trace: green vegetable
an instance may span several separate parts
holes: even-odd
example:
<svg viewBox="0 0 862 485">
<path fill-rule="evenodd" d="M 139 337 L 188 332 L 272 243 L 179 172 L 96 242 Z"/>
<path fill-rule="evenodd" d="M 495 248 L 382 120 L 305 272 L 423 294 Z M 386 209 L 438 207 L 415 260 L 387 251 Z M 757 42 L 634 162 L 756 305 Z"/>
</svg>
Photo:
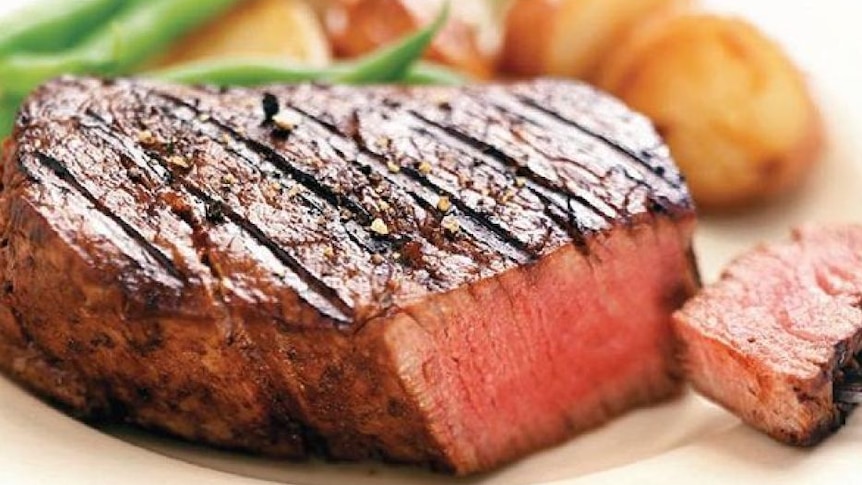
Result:
<svg viewBox="0 0 862 485">
<path fill-rule="evenodd" d="M 449 13 L 449 5 L 447 1 L 433 22 L 426 27 L 406 37 L 401 41 L 381 48 L 355 61 L 348 63 L 348 67 L 343 73 L 334 75 L 326 80 L 335 83 L 347 83 L 354 84 L 395 82 L 403 78 L 413 65 L 424 53 L 428 46 L 445 23 Z"/>
<path fill-rule="evenodd" d="M 460 84 L 464 79 L 454 72 L 441 66 L 417 62 L 445 21 L 448 14 L 448 7 L 442 10 L 434 22 L 401 40 L 358 59 L 322 68 L 302 66 L 292 66 L 266 59 L 224 59 L 191 63 L 146 74 L 150 77 L 166 81 L 194 84 L 239 85 L 258 85 L 276 83 L 293 83 L 310 81 L 357 84 L 380 83 L 399 81 L 414 84 Z"/>
<path fill-rule="evenodd" d="M 161 70 L 144 73 L 143 76 L 165 81 L 188 84 L 210 84 L 223 86 L 232 85 L 238 85 L 245 86 L 276 83 L 293 83 L 318 80 L 333 68 L 319 68 L 304 66 L 291 66 L 279 61 L 268 59 L 240 58 L 227 58 L 222 59 L 191 62 Z"/>
<path fill-rule="evenodd" d="M 21 102 L 20 99 L 3 97 L 5 98 L 0 99 L 0 138 L 3 138 L 11 132 L 13 127 L 16 115 Z"/>
<path fill-rule="evenodd" d="M 304 66 L 292 66 L 269 59 L 248 59 L 238 58 L 196 62 L 146 74 L 147 77 L 164 81 L 188 84 L 209 84 L 223 86 L 252 86 L 268 84 L 310 82 L 314 81 L 325 82 L 344 73 L 351 67 L 345 64 L 338 64 L 325 68 L 316 68 Z M 413 65 L 399 81 L 406 84 L 429 84 L 452 85 L 463 84 L 467 80 L 461 74 L 442 66 L 426 62 L 420 62 Z M 365 82 L 375 82 L 373 78 Z"/>
<path fill-rule="evenodd" d="M 131 68 L 160 50 L 182 33 L 226 9 L 238 0 L 127 0 L 127 8 L 119 12 L 111 23 L 98 29 L 76 46 L 64 52 L 49 54 L 20 53 L 0 59 L 0 136 L 9 133 L 20 100 L 33 88 L 48 79 L 63 74 L 91 74 L 114 75 L 128 73 Z M 448 3 L 432 23 L 401 40 L 358 59 L 322 68 L 290 66 L 270 60 L 252 59 L 229 59 L 192 63 L 146 74 L 152 78 L 174 82 L 225 85 L 252 85 L 314 81 L 332 83 L 383 83 L 399 81 L 410 84 L 459 84 L 465 81 L 462 76 L 442 66 L 417 61 L 445 22 L 448 15 Z"/>
<path fill-rule="evenodd" d="M 122 7 L 131 2 L 120 0 L 51 0 L 39 2 L 19 10 L 0 19 L 0 54 L 6 54 L 18 51 L 43 52 L 67 48 L 82 38 L 94 28 L 103 23 Z"/>
<path fill-rule="evenodd" d="M 160 51 L 185 32 L 224 11 L 239 0 L 150 0 L 131 3 L 114 17 L 113 21 L 97 29 L 80 43 L 66 51 L 50 54 L 18 53 L 0 60 L 0 89 L 7 94 L 23 96 L 45 80 L 64 74 L 93 74 L 112 75 L 121 74 Z"/>
<path fill-rule="evenodd" d="M 461 85 L 466 83 L 470 80 L 464 74 L 439 64 L 425 61 L 421 61 L 412 66 L 401 81 L 403 84 L 432 85 Z"/>
</svg>

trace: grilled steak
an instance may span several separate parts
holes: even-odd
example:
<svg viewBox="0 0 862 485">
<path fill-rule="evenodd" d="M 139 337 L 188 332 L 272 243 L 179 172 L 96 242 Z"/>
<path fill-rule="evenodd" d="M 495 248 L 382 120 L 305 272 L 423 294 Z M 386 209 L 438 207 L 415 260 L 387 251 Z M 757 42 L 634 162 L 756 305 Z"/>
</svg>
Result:
<svg viewBox="0 0 862 485">
<path fill-rule="evenodd" d="M 124 80 L 66 79 L 42 86 L 23 107 L 4 162 L 2 202 L 2 364 L 11 375 L 83 417 L 123 420 L 218 446 L 295 457 L 315 452 L 339 459 L 375 458 L 421 464 L 461 474 L 486 470 L 594 426 L 627 409 L 668 397 L 679 389 L 670 336 L 670 314 L 697 286 L 689 245 L 694 222 L 690 197 L 667 151 L 646 120 L 587 86 L 553 82 L 465 88 L 364 88 L 305 86 L 221 90 L 179 87 Z"/>
<path fill-rule="evenodd" d="M 725 271 L 720 281 L 689 302 L 674 316 L 675 329 L 683 346 L 683 359 L 689 377 L 698 390 L 737 414 L 745 421 L 779 440 L 796 445 L 813 445 L 842 425 L 847 414 L 862 395 L 862 372 L 859 367 L 859 354 L 862 349 L 862 226 L 822 227 L 808 226 L 795 231 L 791 242 L 760 247 L 734 261 Z"/>
</svg>

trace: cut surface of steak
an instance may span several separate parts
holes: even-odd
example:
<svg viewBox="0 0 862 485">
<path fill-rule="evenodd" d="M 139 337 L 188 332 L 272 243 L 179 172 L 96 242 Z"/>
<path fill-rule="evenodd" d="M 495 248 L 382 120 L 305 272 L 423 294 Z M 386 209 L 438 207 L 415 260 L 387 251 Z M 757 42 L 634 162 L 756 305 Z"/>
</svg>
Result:
<svg viewBox="0 0 862 485">
<path fill-rule="evenodd" d="M 4 153 L 0 261 L 3 282 L 0 361 L 8 373 L 82 417 L 118 419 L 216 445 L 292 457 L 318 453 L 337 459 L 379 458 L 426 465 L 461 474 L 487 470 L 599 424 L 622 411 L 673 395 L 680 387 L 670 336 L 670 315 L 698 286 L 689 246 L 695 218 L 684 182 L 648 121 L 586 85 L 546 81 L 508 86 L 430 88 L 289 86 L 224 90 L 172 86 L 140 81 L 63 78 L 39 88 L 25 104 Z"/>
<path fill-rule="evenodd" d="M 779 440 L 796 445 L 813 445 L 840 427 L 860 395 L 858 387 L 862 384 L 858 355 L 862 347 L 862 226 L 810 226 L 795 229 L 790 242 L 760 246 L 732 262 L 717 283 L 707 288 L 675 314 L 674 325 L 682 350 L 682 358 L 688 377 L 698 390 L 740 416 L 746 422 Z"/>
</svg>

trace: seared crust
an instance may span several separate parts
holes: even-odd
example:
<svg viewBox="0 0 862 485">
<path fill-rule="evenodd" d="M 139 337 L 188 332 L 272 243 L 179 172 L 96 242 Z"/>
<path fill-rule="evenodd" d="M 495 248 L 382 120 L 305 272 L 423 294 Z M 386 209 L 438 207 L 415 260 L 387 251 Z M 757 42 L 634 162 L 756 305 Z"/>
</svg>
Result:
<svg viewBox="0 0 862 485">
<path fill-rule="evenodd" d="M 181 287 L 187 275 L 204 283 L 214 269 L 194 255 L 208 248 L 206 237 L 213 227 L 241 233 L 273 254 L 283 266 L 289 289 L 333 322 L 345 326 L 360 324 L 390 307 L 435 292 L 446 291 L 501 272 L 619 223 L 630 223 L 656 210 L 673 218 L 691 215 L 692 206 L 681 176 L 648 121 L 624 108 L 620 103 L 584 85 L 546 81 L 509 87 L 425 88 L 414 91 L 396 88 L 284 87 L 220 92 L 137 82 L 62 79 L 42 87 L 24 107 L 16 130 L 17 148 L 11 156 L 26 178 L 41 169 L 81 186 L 88 197 L 103 201 L 101 210 L 115 213 L 139 233 L 132 236 L 155 276 L 173 276 Z M 263 105 L 270 94 L 282 116 L 281 124 L 268 120 Z M 150 197 L 160 200 L 154 221 L 139 206 Z M 317 323 L 316 315 L 289 319 L 290 324 Z M 443 219 L 450 215 L 458 237 L 450 237 Z M 161 234 L 161 222 L 185 234 Z M 410 257 L 415 244 L 423 255 L 420 261 Z M 109 164 L 104 170 L 88 171 L 91 164 Z M 447 211 L 441 211 L 440 196 L 447 197 Z M 159 298 L 162 309 L 171 290 Z M 200 220 L 189 220 L 196 209 Z M 396 280 L 399 288 L 385 287 Z M 320 238 L 321 229 L 332 237 Z"/>
<path fill-rule="evenodd" d="M 2 208 L 5 246 L 0 260 L 4 273 L 4 304 L 11 310 L 4 320 L 7 328 L 17 327 L 20 338 L 6 341 L 18 350 L 2 356 L 6 366 L 30 385 L 46 380 L 45 386 L 35 386 L 89 419 L 121 417 L 191 439 L 207 441 L 219 445 L 291 455 L 304 454 L 303 445 L 292 423 L 275 421 L 282 415 L 262 366 L 239 327 L 235 329 L 223 305 L 198 281 L 181 286 L 177 280 L 154 266 L 130 238 L 113 227 L 111 219 L 92 210 L 92 203 L 48 172 L 24 173 L 25 153 L 9 149 L 8 155 L 22 157 L 5 164 Z M 40 177 L 37 186 L 30 177 Z"/>
</svg>

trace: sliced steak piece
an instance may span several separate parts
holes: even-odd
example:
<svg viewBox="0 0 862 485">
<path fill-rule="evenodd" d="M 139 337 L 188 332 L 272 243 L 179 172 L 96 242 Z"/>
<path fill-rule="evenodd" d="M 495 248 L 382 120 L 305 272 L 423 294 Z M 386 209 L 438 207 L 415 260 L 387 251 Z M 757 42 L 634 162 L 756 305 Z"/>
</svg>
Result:
<svg viewBox="0 0 862 485">
<path fill-rule="evenodd" d="M 681 343 L 683 360 L 689 378 L 698 390 L 738 415 L 748 423 L 777 439 L 795 445 L 813 445 L 843 424 L 846 416 L 862 393 L 858 392 L 862 379 L 859 369 L 859 355 L 862 344 L 862 226 L 807 226 L 794 231 L 791 242 L 760 247 L 732 262 L 718 282 L 687 303 L 674 317 L 675 329 Z"/>
<path fill-rule="evenodd" d="M 644 119 L 584 85 L 554 82 L 465 88 L 362 88 L 306 86 L 216 90 L 139 82 L 66 78 L 44 85 L 26 102 L 6 151 L 0 204 L 2 293 L 0 362 L 11 375 L 82 416 L 119 419 L 221 446 L 295 457 L 316 451 L 337 459 L 379 458 L 427 465 L 461 474 L 486 470 L 562 440 L 633 407 L 671 396 L 680 389 L 670 336 L 670 315 L 698 286 L 689 248 L 695 218 L 689 195 L 657 135 Z M 575 100 L 590 109 L 557 111 L 530 98 Z"/>
</svg>

